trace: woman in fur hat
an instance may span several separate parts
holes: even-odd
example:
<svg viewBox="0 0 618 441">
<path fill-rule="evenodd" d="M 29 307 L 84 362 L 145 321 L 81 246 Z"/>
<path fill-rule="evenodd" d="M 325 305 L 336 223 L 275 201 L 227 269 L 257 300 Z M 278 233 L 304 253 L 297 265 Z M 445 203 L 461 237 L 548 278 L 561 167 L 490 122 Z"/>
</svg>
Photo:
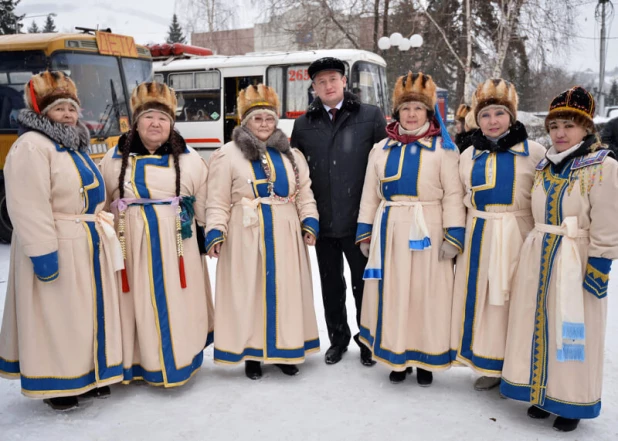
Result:
<svg viewBox="0 0 618 441">
<path fill-rule="evenodd" d="M 260 84 L 250 86 L 240 92 L 237 105 L 241 124 L 233 131 L 233 140 L 214 153 L 210 162 L 207 210 L 207 250 L 210 257 L 218 257 L 216 292 L 216 324 L 214 358 L 216 363 L 235 364 L 245 361 L 245 373 L 249 379 L 262 377 L 261 363 L 276 365 L 285 375 L 297 375 L 296 365 L 303 362 L 306 355 L 319 350 L 319 343 L 312 288 L 310 261 L 306 245 L 314 245 L 319 230 L 318 215 L 305 158 L 298 150 L 290 148 L 287 136 L 277 128 L 279 100 L 273 88 Z"/>
<path fill-rule="evenodd" d="M 454 278 L 453 258 L 463 250 L 465 211 L 463 200 L 463 188 L 458 177 L 459 152 L 445 130 L 437 109 L 436 85 L 428 74 L 410 72 L 398 78 L 393 93 L 394 121 L 386 127 L 388 137 L 376 144 L 371 151 L 363 190 L 358 221 L 357 242 L 369 260 L 364 274 L 365 284 L 361 317 L 360 339 L 373 351 L 373 358 L 391 368 L 390 382 L 397 383 L 403 382 L 413 366 L 417 366 L 417 382 L 423 386 L 431 385 L 433 377 L 432 372 L 450 368 L 450 321 Z"/>
<path fill-rule="evenodd" d="M 507 397 L 533 404 L 528 410 L 529 417 L 540 419 L 548 418 L 551 413 L 557 415 L 553 428 L 562 431 L 573 431 L 581 418 L 595 418 L 600 414 L 603 376 L 605 328 L 607 316 L 607 291 L 612 260 L 618 258 L 618 230 L 615 223 L 618 213 L 618 164 L 606 146 L 601 144 L 593 122 L 595 107 L 593 97 L 581 87 L 574 87 L 553 98 L 545 124 L 553 144 L 537 167 L 532 196 L 532 210 L 535 226 L 528 236 L 522 249 L 512 296 L 501 393 Z"/>
<path fill-rule="evenodd" d="M 454 360 L 470 367 L 482 376 L 475 383 L 475 390 L 486 390 L 499 386 L 503 363 L 509 305 L 509 295 L 523 240 L 534 224 L 530 207 L 530 197 L 535 167 L 545 153 L 545 147 L 528 139 L 526 129 L 517 119 L 517 92 L 512 84 L 502 79 L 489 79 L 477 87 L 472 99 L 472 113 L 479 129 L 472 134 L 472 148 L 465 149 L 460 158 L 459 174 L 466 191 L 464 202 L 467 208 L 465 251 L 457 259 L 451 345 Z"/>
<path fill-rule="evenodd" d="M 24 132 L 11 147 L 4 170 L 8 211 L 14 227 L 12 241 L 9 278 L 0 341 L 0 375 L 21 380 L 22 393 L 29 398 L 46 398 L 49 405 L 58 411 L 77 407 L 79 395 L 98 396 L 110 394 L 108 385 L 122 380 L 122 352 L 117 288 L 115 272 L 123 267 L 120 245 L 114 231 L 112 215 L 103 211 L 106 196 L 104 182 L 97 168 L 88 155 L 91 134 L 79 118 L 80 104 L 74 82 L 61 72 L 47 71 L 33 76 L 24 88 L 27 108 L 21 111 L 18 118 Z"/>
<path fill-rule="evenodd" d="M 164 84 L 146 82 L 136 87 L 132 93 L 131 104 L 134 121 L 132 129 L 120 138 L 118 146 L 107 152 L 100 165 L 113 211 L 118 217 L 117 227 L 126 265 L 120 279 L 122 289 L 120 307 L 122 324 L 124 383 L 139 379 L 154 385 L 173 387 L 185 384 L 202 365 L 204 348 L 212 341 L 213 317 L 210 281 L 196 238 L 197 228 L 204 228 L 208 169 L 204 160 L 190 147 L 173 127 L 177 105 L 175 92 Z"/>
<path fill-rule="evenodd" d="M 470 120 L 466 117 L 470 114 L 471 107 L 465 104 L 461 104 L 457 110 L 455 117 L 455 131 L 456 133 L 455 142 L 460 152 L 463 152 L 471 143 L 471 136 L 474 131 L 477 128 L 475 124 L 470 124 Z"/>
</svg>

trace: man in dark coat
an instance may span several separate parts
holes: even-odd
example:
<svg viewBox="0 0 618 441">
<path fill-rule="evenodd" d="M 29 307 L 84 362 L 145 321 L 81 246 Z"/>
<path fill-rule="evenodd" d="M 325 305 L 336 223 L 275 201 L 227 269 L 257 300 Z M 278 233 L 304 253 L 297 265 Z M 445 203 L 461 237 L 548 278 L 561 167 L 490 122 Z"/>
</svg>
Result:
<svg viewBox="0 0 618 441">
<path fill-rule="evenodd" d="M 353 293 L 356 306 L 356 320 L 359 325 L 364 283 L 362 277 L 367 261 L 355 243 L 355 236 L 360 202 L 369 152 L 375 143 L 386 137 L 385 129 L 386 123 L 379 107 L 361 103 L 355 95 L 344 91 L 346 86 L 345 65 L 341 60 L 329 57 L 317 60 L 309 66 L 309 74 L 317 97 L 309 106 L 306 114 L 296 119 L 291 139 L 291 145 L 298 148 L 306 157 L 310 170 L 312 186 L 320 217 L 320 236 L 315 244 L 320 274 L 325 315 L 331 345 L 324 358 L 327 364 L 338 363 L 347 349 L 351 336 L 345 304 L 346 292 L 343 261 L 344 254 L 350 267 Z M 361 350 L 361 363 L 368 366 L 375 364 L 371 357 L 371 351 L 359 342 L 357 333 L 354 337 Z"/>
<path fill-rule="evenodd" d="M 618 155 L 618 117 L 612 119 L 607 122 L 605 126 L 601 132 L 601 136 L 603 143 L 607 144 L 609 148 L 616 154 Z"/>
</svg>

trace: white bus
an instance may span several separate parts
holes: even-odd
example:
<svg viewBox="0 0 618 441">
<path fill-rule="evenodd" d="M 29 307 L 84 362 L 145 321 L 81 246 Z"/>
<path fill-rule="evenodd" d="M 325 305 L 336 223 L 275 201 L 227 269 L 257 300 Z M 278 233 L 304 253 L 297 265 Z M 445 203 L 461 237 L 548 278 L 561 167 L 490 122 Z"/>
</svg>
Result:
<svg viewBox="0 0 618 441">
<path fill-rule="evenodd" d="M 385 60 L 374 53 L 362 50 L 343 49 L 307 51 L 255 53 L 238 56 L 202 56 L 186 59 L 171 57 L 164 61 L 154 62 L 155 81 L 163 82 L 174 88 L 177 93 L 178 105 L 176 116 L 176 126 L 188 143 L 205 157 L 231 139 L 232 130 L 239 122 L 237 117 L 236 100 L 239 91 L 251 84 L 264 83 L 275 88 L 281 100 L 281 118 L 278 126 L 290 137 L 292 131 L 294 119 L 303 114 L 313 99 L 313 92 L 308 72 L 309 63 L 323 57 L 337 57 L 346 64 L 346 74 L 348 78 L 348 89 L 360 97 L 362 102 L 376 105 L 381 108 L 385 115 L 390 115 L 390 91 L 387 85 Z"/>
</svg>

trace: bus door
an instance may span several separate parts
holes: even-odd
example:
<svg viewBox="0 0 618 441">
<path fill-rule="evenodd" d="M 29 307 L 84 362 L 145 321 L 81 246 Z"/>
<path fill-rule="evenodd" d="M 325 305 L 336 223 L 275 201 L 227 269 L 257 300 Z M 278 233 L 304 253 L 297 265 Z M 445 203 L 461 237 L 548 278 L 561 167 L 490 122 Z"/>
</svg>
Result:
<svg viewBox="0 0 618 441">
<path fill-rule="evenodd" d="M 186 142 L 204 157 L 208 157 L 211 152 L 223 145 L 223 110 L 221 104 L 221 73 L 217 70 L 208 70 L 210 71 L 184 72 L 170 73 L 166 82 L 175 90 L 178 103 L 176 110 L 176 125 Z"/>
<path fill-rule="evenodd" d="M 250 85 L 256 85 L 263 82 L 263 76 L 238 76 L 234 77 L 224 77 L 224 112 L 225 116 L 224 131 L 224 142 L 229 142 L 231 140 L 233 129 L 240 123 L 236 106 L 237 102 L 237 97 L 240 91 Z"/>
</svg>

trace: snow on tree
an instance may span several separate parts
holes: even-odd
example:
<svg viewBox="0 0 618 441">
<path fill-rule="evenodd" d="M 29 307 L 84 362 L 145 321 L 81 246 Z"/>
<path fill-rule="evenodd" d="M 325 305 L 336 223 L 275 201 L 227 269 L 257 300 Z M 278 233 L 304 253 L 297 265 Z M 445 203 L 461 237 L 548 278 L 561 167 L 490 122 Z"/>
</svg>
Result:
<svg viewBox="0 0 618 441">
<path fill-rule="evenodd" d="M 0 35 L 14 34 L 19 33 L 24 24 L 20 23 L 25 15 L 15 15 L 15 9 L 21 0 L 0 0 Z"/>
<path fill-rule="evenodd" d="M 175 43 L 186 43 L 186 38 L 183 34 L 182 28 L 180 25 L 176 14 L 174 14 L 169 28 L 167 37 L 166 42 L 170 44 Z"/>
</svg>

